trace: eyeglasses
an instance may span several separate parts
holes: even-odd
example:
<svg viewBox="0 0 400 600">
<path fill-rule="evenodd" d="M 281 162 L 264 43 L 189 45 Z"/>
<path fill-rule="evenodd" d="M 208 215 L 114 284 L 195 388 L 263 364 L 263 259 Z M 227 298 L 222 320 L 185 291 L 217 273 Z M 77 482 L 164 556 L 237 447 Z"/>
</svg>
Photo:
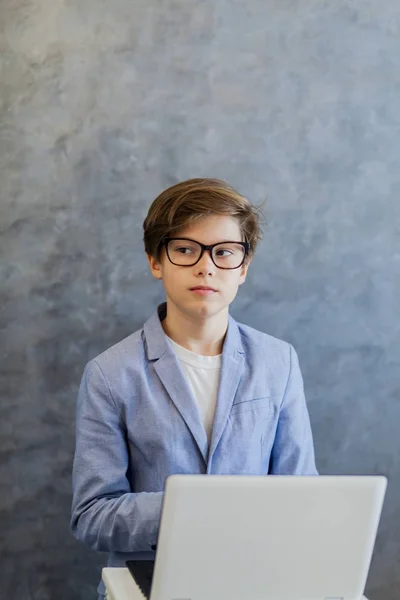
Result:
<svg viewBox="0 0 400 600">
<path fill-rule="evenodd" d="M 242 242 L 226 241 L 211 245 L 205 245 L 188 238 L 166 238 L 163 243 L 166 248 L 168 258 L 172 264 L 179 266 L 193 266 L 199 262 L 205 251 L 208 251 L 213 262 L 217 268 L 224 269 L 236 269 L 242 266 L 250 250 L 250 244 L 246 242 Z"/>
</svg>

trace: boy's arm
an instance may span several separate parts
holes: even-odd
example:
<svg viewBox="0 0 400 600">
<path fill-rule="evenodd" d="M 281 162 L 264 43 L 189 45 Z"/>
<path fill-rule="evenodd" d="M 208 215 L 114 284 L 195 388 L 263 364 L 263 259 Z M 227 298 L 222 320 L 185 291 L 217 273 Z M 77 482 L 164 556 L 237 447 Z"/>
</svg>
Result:
<svg viewBox="0 0 400 600">
<path fill-rule="evenodd" d="M 278 475 L 318 475 L 315 464 L 314 449 L 310 421 L 305 399 L 303 381 L 296 352 L 290 344 L 290 368 L 289 375 L 281 406 L 275 439 L 271 455 L 270 468 L 270 473 Z"/>
<path fill-rule="evenodd" d="M 99 366 L 95 361 L 91 361 L 86 367 L 81 382 L 77 404 L 76 447 L 73 470 L 73 494 L 71 528 L 76 538 L 98 551 L 116 551 L 120 552 L 149 551 L 157 540 L 163 493 L 132 493 L 126 475 L 128 467 L 128 453 L 125 426 L 112 397 L 107 383 Z"/>
</svg>

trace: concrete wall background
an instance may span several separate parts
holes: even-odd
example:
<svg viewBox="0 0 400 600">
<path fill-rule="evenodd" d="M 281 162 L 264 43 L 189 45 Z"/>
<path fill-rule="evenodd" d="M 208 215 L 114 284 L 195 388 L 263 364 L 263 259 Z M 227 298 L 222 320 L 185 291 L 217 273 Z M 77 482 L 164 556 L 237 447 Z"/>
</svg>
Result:
<svg viewBox="0 0 400 600">
<path fill-rule="evenodd" d="M 268 229 L 245 285 L 232 308 L 235 318 L 292 342 L 298 350 L 306 385 L 321 473 L 384 473 L 391 479 L 367 590 L 371 600 L 397 600 L 400 592 L 400 450 L 399 331 L 400 201 L 400 6 L 391 0 L 282 1 L 117 0 L 113 2 L 65 0 L 4 0 L 0 5 L 0 257 L 0 393 L 0 579 L 5 598 L 42 600 L 93 599 L 103 559 L 75 542 L 68 530 L 76 391 L 85 362 L 141 325 L 163 294 L 148 273 L 142 248 L 141 225 L 149 204 L 162 188 L 189 176 L 223 177 L 258 203 L 268 196 Z"/>
</svg>

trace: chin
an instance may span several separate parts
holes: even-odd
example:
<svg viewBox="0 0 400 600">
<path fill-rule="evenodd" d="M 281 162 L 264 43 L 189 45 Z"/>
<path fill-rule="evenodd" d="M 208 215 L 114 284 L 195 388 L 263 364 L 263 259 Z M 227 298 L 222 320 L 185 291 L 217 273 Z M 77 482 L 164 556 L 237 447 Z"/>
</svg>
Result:
<svg viewBox="0 0 400 600">
<path fill-rule="evenodd" d="M 197 306 L 195 305 L 188 307 L 190 313 L 202 319 L 213 317 L 217 316 L 220 313 L 227 307 L 225 306 L 217 305 L 206 301 L 198 302 Z"/>
<path fill-rule="evenodd" d="M 227 309 L 230 303 L 228 302 L 221 302 L 220 297 L 217 302 L 215 297 L 214 300 L 203 298 L 192 299 L 181 298 L 173 298 L 171 295 L 168 300 L 173 303 L 180 312 L 193 319 L 199 319 L 201 320 L 215 317 Z"/>
</svg>

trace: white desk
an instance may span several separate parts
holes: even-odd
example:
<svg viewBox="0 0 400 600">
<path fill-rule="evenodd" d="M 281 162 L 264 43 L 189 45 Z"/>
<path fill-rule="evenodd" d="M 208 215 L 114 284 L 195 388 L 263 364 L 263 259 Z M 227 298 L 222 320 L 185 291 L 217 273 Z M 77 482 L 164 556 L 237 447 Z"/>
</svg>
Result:
<svg viewBox="0 0 400 600">
<path fill-rule="evenodd" d="M 128 568 L 103 568 L 102 573 L 102 578 L 106 587 L 107 593 L 107 600 L 144 600 L 144 596 L 134 582 Z M 364 596 L 361 600 L 367 600 Z"/>
</svg>

